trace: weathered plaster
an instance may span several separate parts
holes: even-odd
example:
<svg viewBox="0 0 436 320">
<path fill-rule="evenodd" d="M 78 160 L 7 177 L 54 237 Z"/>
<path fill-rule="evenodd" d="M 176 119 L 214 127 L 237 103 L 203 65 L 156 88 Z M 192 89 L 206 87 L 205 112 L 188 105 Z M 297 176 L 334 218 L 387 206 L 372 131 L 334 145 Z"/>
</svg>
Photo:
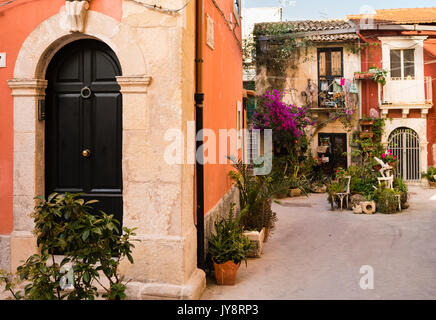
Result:
<svg viewBox="0 0 436 320">
<path fill-rule="evenodd" d="M 2 269 L 8 271 L 10 271 L 10 236 L 6 236 L 0 235 L 0 270 Z"/>
</svg>

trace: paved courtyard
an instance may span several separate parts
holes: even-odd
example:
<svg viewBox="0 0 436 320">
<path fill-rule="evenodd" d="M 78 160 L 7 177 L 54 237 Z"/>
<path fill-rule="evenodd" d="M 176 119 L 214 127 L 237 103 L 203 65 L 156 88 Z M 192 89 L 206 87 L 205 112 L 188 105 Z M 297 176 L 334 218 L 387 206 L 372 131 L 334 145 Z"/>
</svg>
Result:
<svg viewBox="0 0 436 320">
<path fill-rule="evenodd" d="M 213 279 L 209 278 L 207 288 L 202 299 L 227 299 L 231 300 L 248 299 L 284 300 L 295 299 L 436 299 L 436 190 L 411 187 L 411 208 L 398 215 L 389 215 L 377 214 L 373 216 L 355 215 L 350 211 L 331 211 L 325 194 L 312 195 L 308 198 L 281 199 L 282 206 L 275 204 L 274 208 L 278 215 L 277 230 L 265 245 L 263 258 L 249 260 L 247 269 L 243 263 L 238 273 L 237 284 L 232 287 L 215 286 Z M 374 269 L 374 290 L 361 290 L 359 283 L 364 274 L 360 274 L 360 268 L 366 264 Z"/>
</svg>

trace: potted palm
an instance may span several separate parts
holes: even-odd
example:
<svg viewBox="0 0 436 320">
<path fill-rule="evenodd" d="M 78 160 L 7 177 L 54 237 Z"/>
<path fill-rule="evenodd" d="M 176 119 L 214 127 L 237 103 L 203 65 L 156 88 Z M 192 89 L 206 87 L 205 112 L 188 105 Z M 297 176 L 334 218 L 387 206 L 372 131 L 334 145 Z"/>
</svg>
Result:
<svg viewBox="0 0 436 320">
<path fill-rule="evenodd" d="M 250 168 L 240 160 L 233 165 L 236 170 L 229 172 L 229 175 L 238 189 L 240 198 L 240 205 L 246 213 L 241 220 L 241 224 L 244 228 L 246 234 L 250 239 L 252 243 L 252 248 L 249 253 L 248 258 L 257 258 L 261 256 L 263 248 L 263 243 L 272 232 L 274 228 L 277 219 L 276 214 L 271 208 L 272 202 L 272 197 L 275 195 L 289 192 L 290 184 L 290 180 L 285 178 L 275 181 L 269 176 L 257 176 L 252 174 Z"/>
<path fill-rule="evenodd" d="M 243 233 L 243 229 L 240 225 L 240 219 L 245 214 L 245 210 L 234 220 L 234 204 L 232 204 L 229 213 L 228 219 L 221 219 L 215 222 L 215 233 L 210 237 L 208 245 L 208 250 L 213 262 L 216 281 L 218 285 L 234 285 L 236 280 L 236 275 L 242 261 L 247 262 L 247 255 L 251 245 L 250 241 Z"/>
</svg>

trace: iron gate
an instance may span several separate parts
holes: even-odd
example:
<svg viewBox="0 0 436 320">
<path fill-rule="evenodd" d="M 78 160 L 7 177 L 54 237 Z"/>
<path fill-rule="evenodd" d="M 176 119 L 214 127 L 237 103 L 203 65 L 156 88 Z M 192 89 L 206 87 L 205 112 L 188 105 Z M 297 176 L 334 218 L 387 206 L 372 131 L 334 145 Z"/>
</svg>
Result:
<svg viewBox="0 0 436 320">
<path fill-rule="evenodd" d="M 416 132 L 409 128 L 398 128 L 392 132 L 389 138 L 389 148 L 399 161 L 396 172 L 395 173 L 396 177 L 402 177 L 404 181 L 413 182 L 418 182 L 421 180 L 420 159 L 420 143 L 419 138 Z"/>
</svg>

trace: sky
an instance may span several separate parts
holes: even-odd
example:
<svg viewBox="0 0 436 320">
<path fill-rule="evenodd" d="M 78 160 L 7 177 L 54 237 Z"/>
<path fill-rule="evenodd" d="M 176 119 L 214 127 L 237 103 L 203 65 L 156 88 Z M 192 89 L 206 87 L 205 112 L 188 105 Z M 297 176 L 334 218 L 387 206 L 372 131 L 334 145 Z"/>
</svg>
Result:
<svg viewBox="0 0 436 320">
<path fill-rule="evenodd" d="M 283 21 L 292 20 L 339 19 L 344 18 L 350 14 L 368 13 L 374 9 L 408 8 L 423 7 L 436 7 L 436 0 L 350 0 L 346 1 L 342 0 L 243 0 L 242 6 L 247 8 L 258 7 L 283 7 Z"/>
</svg>

